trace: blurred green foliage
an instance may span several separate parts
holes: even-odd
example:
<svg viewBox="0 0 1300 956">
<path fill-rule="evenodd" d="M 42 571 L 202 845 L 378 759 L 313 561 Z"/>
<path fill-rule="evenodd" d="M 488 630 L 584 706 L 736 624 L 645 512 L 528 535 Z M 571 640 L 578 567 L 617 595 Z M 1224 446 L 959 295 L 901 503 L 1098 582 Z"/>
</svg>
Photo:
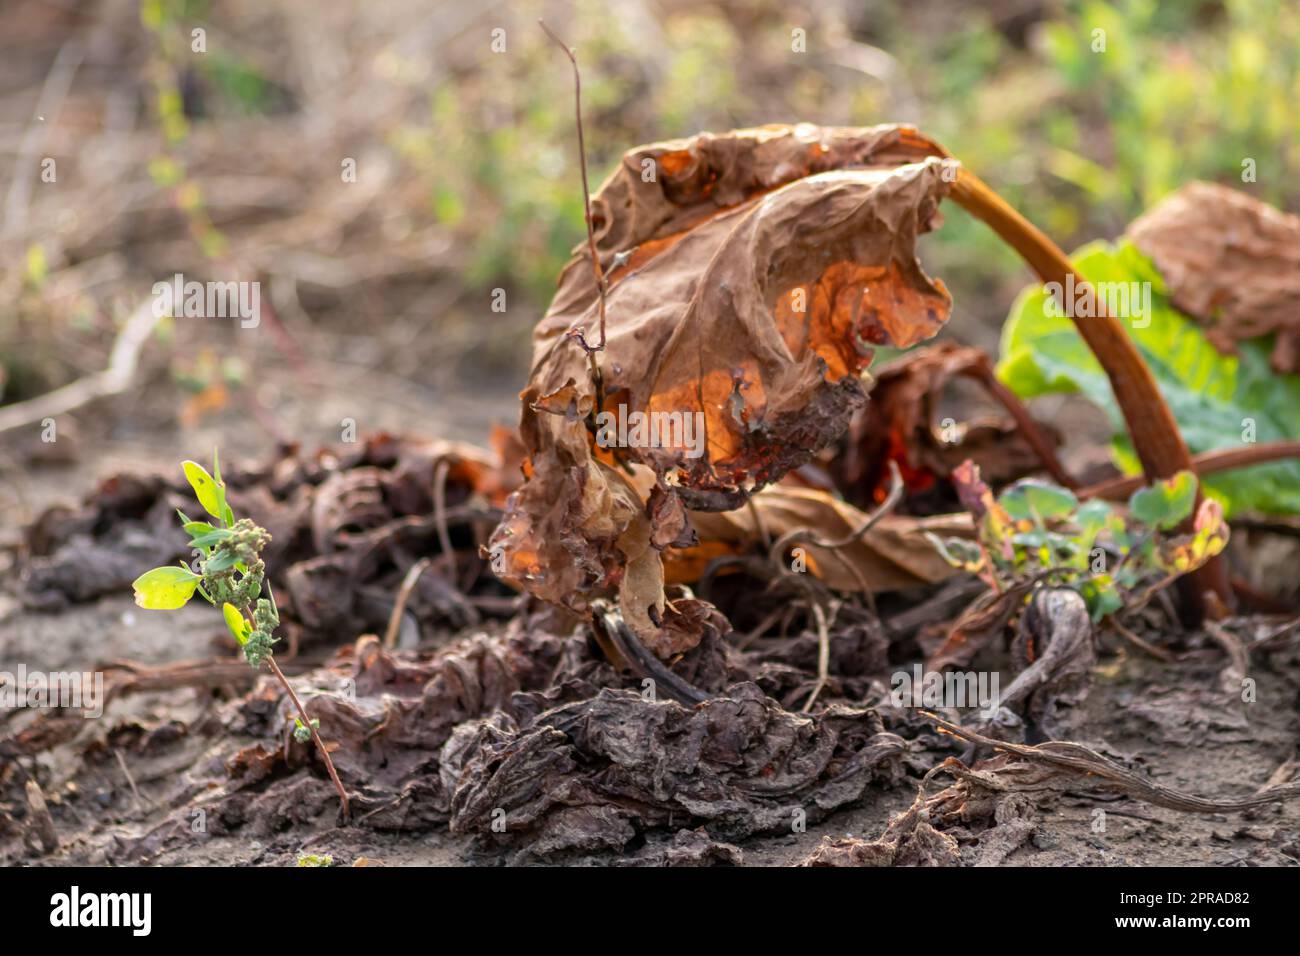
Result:
<svg viewBox="0 0 1300 956">
<path fill-rule="evenodd" d="M 864 125 L 910 121 L 935 137 L 1066 248 L 1100 237 L 1116 237 L 1135 216 L 1189 179 L 1208 178 L 1230 183 L 1283 207 L 1300 201 L 1292 108 L 1300 99 L 1300 23 L 1291 0 L 1200 0 L 1174 4 L 1148 0 L 1067 0 L 1017 12 L 941 0 L 844 8 L 764 0 L 742 5 L 608 5 L 602 0 L 579 0 L 562 8 L 540 0 L 519 0 L 459 24 L 456 36 L 431 50 L 395 44 L 375 59 L 374 71 L 405 87 L 418 107 L 375 127 L 423 187 L 429 217 L 453 231 L 459 274 L 471 299 L 503 286 L 522 293 L 533 315 L 544 308 L 583 227 L 570 65 L 535 23 L 543 15 L 576 51 L 583 71 L 584 116 L 591 187 L 595 190 L 624 150 L 642 142 L 768 122 Z M 187 56 L 190 26 L 218 15 L 210 0 L 141 0 L 141 22 L 158 40 L 151 65 L 155 112 L 169 148 L 156 160 L 158 181 L 193 191 L 179 156 L 196 96 L 205 115 L 250 115 L 286 108 L 285 77 L 269 77 L 223 42 L 199 59 Z M 930 267 L 953 288 L 958 304 L 996 323 L 1025 275 L 1019 260 L 980 224 L 953 210 L 945 227 L 926 245 Z M 884 74 L 844 64 L 867 49 L 892 64 Z M 220 254 L 220 237 L 201 222 L 202 196 L 188 197 L 210 254 Z M 806 53 L 792 50 L 791 30 L 806 33 Z M 1253 166 L 1257 181 L 1243 182 L 1243 164 Z M 496 46 L 491 30 L 506 31 Z"/>
<path fill-rule="evenodd" d="M 1281 0 L 1232 0 L 1224 4 L 1161 4 L 1153 0 L 1092 1 L 1071 6 L 1071 13 L 1044 23 L 1031 52 L 1018 63 L 1010 50 L 1001 50 L 990 71 L 967 87 L 968 97 L 951 90 L 937 101 L 932 131 L 968 163 L 980 169 L 1064 242 L 1118 232 L 1136 215 L 1189 179 L 1208 178 L 1233 183 L 1279 205 L 1298 196 L 1287 175 L 1298 159 L 1292 111 L 1300 96 L 1300 22 L 1292 3 Z M 1242 183 L 1243 163 L 1250 158 L 1258 165 L 1257 183 Z"/>
<path fill-rule="evenodd" d="M 764 3 L 744 16 L 712 8 L 677 8 L 656 24 L 634 23 L 585 0 L 557 28 L 578 54 L 583 71 L 585 123 L 593 191 L 623 150 L 640 142 L 769 121 L 868 124 L 898 120 L 914 122 L 936 137 L 1064 246 L 1119 233 L 1132 218 L 1186 181 L 1199 177 L 1226 181 L 1282 206 L 1300 197 L 1292 171 L 1298 162 L 1291 109 L 1300 99 L 1300 18 L 1284 0 L 1165 4 L 1150 0 L 1099 0 L 1055 6 L 1018 36 L 975 6 L 922 4 L 919 13 L 867 11 L 860 21 L 840 26 L 845 39 L 878 47 L 894 57 L 900 69 L 887 82 L 827 65 L 832 25 Z M 508 20 L 507 53 L 467 56 L 433 82 L 426 121 L 407 124 L 393 134 L 393 142 L 428 186 L 430 212 L 464 237 L 470 286 L 520 285 L 540 310 L 583 229 L 570 65 L 532 22 L 545 5 L 523 3 Z M 988 305 L 985 315 L 999 315 L 1024 274 L 1017 260 L 983 226 L 954 211 L 934 243 L 935 266 L 957 291 L 998 290 L 1008 296 Z M 808 53 L 791 52 L 791 25 L 807 21 Z M 889 111 L 899 79 L 908 89 L 911 112 Z M 1243 161 L 1257 165 L 1258 182 L 1242 183 Z"/>
<path fill-rule="evenodd" d="M 1158 270 L 1128 239 L 1118 243 L 1092 242 L 1071 257 L 1078 271 L 1100 290 L 1130 289 L 1144 283 L 1153 291 L 1149 314 L 1141 317 L 1129 312 L 1123 325 L 1152 371 L 1193 455 L 1249 443 L 1300 440 L 1300 375 L 1275 373 L 1269 364 L 1270 349 L 1258 340 L 1240 343 L 1237 355 L 1223 355 L 1210 343 L 1203 329 L 1173 306 Z M 1113 450 L 1117 465 L 1130 474 L 1140 473 L 1141 467 L 1107 376 L 1071 320 L 1058 308 L 1049 308 L 1050 299 L 1041 284 L 1026 288 L 1012 308 L 1004 328 L 998 376 L 1022 398 L 1046 394 L 1081 392 L 1106 411 L 1113 428 Z M 1206 477 L 1205 492 L 1220 501 L 1229 517 L 1248 511 L 1269 514 L 1300 514 L 1300 461 L 1285 460 Z"/>
</svg>

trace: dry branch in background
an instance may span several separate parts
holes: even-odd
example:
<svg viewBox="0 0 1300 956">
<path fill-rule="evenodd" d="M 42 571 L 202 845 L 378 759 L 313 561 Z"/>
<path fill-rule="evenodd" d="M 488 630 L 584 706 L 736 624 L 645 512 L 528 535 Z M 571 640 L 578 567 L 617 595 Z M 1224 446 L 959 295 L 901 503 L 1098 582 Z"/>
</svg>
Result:
<svg viewBox="0 0 1300 956">
<path fill-rule="evenodd" d="M 0 432 L 40 422 L 76 409 L 94 400 L 121 393 L 130 387 L 135 376 L 141 350 L 161 319 L 151 300 L 146 300 L 132 312 L 115 339 L 106 369 L 39 396 L 0 408 Z"/>
</svg>

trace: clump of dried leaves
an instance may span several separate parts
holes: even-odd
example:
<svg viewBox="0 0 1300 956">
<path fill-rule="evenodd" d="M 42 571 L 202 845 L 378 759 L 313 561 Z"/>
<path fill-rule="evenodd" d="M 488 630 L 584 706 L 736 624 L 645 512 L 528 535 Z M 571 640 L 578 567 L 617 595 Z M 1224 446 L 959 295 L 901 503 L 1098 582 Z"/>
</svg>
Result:
<svg viewBox="0 0 1300 956">
<path fill-rule="evenodd" d="M 915 255 L 916 237 L 934 227 L 953 167 L 941 148 L 910 128 L 834 129 L 803 126 L 758 128 L 631 149 L 593 199 L 595 244 L 607 290 L 603 293 L 584 246 L 565 269 L 553 305 L 534 333 L 534 368 L 524 393 L 521 431 L 528 460 L 527 481 L 511 498 L 492 547 L 504 557 L 504 575 L 537 596 L 581 612 L 596 598 L 617 596 L 628 627 L 647 643 L 688 609 L 665 598 L 661 551 L 696 541 L 685 511 L 730 511 L 838 438 L 866 397 L 860 378 L 878 346 L 908 347 L 934 335 L 947 319 L 951 302 L 944 287 L 923 273 Z M 618 410 L 698 416 L 705 436 L 703 455 L 690 457 L 686 446 L 598 448 L 593 438 L 594 415 Z M 602 307 L 608 315 L 607 338 L 593 377 L 588 353 L 567 333 L 574 328 L 594 329 Z"/>
</svg>

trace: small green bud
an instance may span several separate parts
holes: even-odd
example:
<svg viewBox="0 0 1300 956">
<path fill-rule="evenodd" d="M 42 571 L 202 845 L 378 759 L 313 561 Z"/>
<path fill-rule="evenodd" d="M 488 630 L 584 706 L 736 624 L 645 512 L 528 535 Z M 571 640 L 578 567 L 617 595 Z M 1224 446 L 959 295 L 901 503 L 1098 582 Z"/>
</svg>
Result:
<svg viewBox="0 0 1300 956">
<path fill-rule="evenodd" d="M 294 739 L 300 743 L 307 743 L 312 739 L 311 728 L 318 731 L 320 726 L 320 720 L 314 718 L 310 720 L 311 729 L 303 724 L 300 718 L 296 717 L 294 719 L 295 726 L 293 732 Z"/>
</svg>

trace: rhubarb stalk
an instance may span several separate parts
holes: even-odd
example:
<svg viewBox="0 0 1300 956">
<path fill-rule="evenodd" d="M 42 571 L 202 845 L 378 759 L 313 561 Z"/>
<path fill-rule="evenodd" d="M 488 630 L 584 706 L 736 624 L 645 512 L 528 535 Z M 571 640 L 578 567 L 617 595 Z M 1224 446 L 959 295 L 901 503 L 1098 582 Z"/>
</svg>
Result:
<svg viewBox="0 0 1300 956">
<path fill-rule="evenodd" d="M 960 167 L 950 198 L 989 226 L 1023 258 L 1044 283 L 1058 283 L 1057 289 L 1065 289 L 1068 276 L 1073 276 L 1073 287 L 1096 303 L 1095 317 L 1077 318 L 1065 302 L 1061 303 L 1107 375 L 1147 481 L 1165 479 L 1182 470 L 1193 470 L 1191 454 L 1147 364 L 1118 320 L 1105 309 L 1104 303 L 1076 271 L 1063 251 L 969 170 Z M 1179 582 L 1189 623 L 1198 623 L 1205 613 L 1204 592 L 1213 592 L 1225 606 L 1232 607 L 1232 597 L 1225 565 L 1218 556 Z"/>
</svg>

